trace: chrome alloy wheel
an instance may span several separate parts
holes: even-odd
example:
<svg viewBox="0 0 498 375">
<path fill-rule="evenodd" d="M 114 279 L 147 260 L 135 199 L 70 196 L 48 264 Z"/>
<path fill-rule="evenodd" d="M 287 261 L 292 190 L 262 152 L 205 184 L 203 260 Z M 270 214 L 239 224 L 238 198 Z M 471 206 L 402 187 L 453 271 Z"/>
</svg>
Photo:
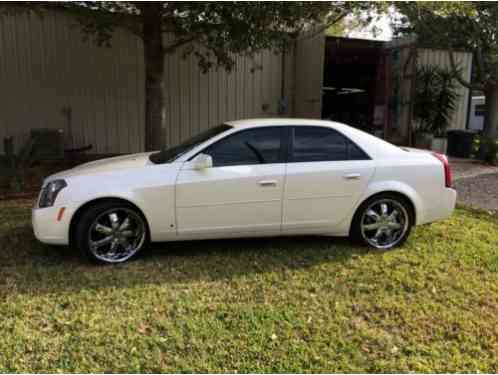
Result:
<svg viewBox="0 0 498 375">
<path fill-rule="evenodd" d="M 407 211 L 403 205 L 395 200 L 386 198 L 375 201 L 368 206 L 362 215 L 360 225 L 362 238 L 370 245 L 378 249 L 387 249 L 393 247 L 402 240 L 408 229 L 409 223 L 409 217 Z"/>
<path fill-rule="evenodd" d="M 113 208 L 102 213 L 95 219 L 90 227 L 88 235 L 88 245 L 91 252 L 96 258 L 104 262 L 111 263 L 115 263 L 124 262 L 140 250 L 145 241 L 146 235 L 146 230 L 145 223 L 142 217 L 132 210 L 125 208 Z"/>
</svg>

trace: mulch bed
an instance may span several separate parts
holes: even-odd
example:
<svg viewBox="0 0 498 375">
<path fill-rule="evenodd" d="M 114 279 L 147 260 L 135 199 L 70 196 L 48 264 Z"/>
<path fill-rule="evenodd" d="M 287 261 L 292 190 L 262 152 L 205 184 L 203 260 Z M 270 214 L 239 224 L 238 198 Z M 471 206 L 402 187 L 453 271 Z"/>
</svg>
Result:
<svg viewBox="0 0 498 375">
<path fill-rule="evenodd" d="M 34 190 L 26 192 L 22 192 L 18 193 L 8 192 L 0 193 L 0 201 L 7 200 L 22 200 L 26 199 L 27 200 L 31 200 L 36 199 L 37 196 L 39 192 L 39 188 L 38 190 Z"/>
</svg>

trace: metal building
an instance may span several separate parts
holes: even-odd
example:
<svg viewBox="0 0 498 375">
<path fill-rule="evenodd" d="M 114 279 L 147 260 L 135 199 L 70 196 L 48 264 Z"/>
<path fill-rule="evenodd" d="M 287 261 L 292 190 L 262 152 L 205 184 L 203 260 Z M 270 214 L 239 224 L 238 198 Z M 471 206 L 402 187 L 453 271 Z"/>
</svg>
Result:
<svg viewBox="0 0 498 375">
<path fill-rule="evenodd" d="M 238 55 L 235 69 L 230 72 L 220 69 L 202 74 L 193 55 L 184 59 L 182 50 L 166 56 L 164 73 L 166 126 L 163 130 L 165 145 L 171 146 L 202 130 L 228 120 L 255 117 L 288 116 L 293 117 L 330 118 L 364 129 L 399 144 L 411 144 L 411 106 L 415 64 L 448 66 L 449 62 L 446 51 L 416 48 L 416 44 L 403 41 L 380 42 L 343 38 L 334 38 L 311 34 L 300 37 L 286 55 L 263 51 L 252 57 Z M 66 149 L 93 145 L 90 152 L 98 154 L 116 154 L 142 151 L 144 142 L 144 70 L 142 41 L 125 30 L 116 30 L 110 48 L 97 47 L 90 41 L 85 41 L 76 20 L 62 12 L 50 12 L 41 16 L 28 14 L 0 18 L 0 139 L 13 135 L 17 151 L 32 129 L 41 128 L 63 129 Z M 453 128 L 466 128 L 469 91 L 461 86 L 458 110 L 454 113 Z M 455 57 L 466 79 L 470 79 L 472 57 L 471 53 L 458 52 Z"/>
<path fill-rule="evenodd" d="M 394 143 L 403 144 L 411 144 L 413 102 L 415 79 L 415 70 L 417 66 L 437 65 L 446 68 L 450 68 L 448 51 L 423 48 L 419 48 L 414 40 L 404 40 L 400 39 L 386 42 L 358 39 L 331 37 L 321 35 L 307 40 L 302 40 L 296 51 L 296 65 L 301 74 L 296 74 L 296 115 L 305 115 L 309 117 L 326 118 L 346 123 L 385 138 Z M 469 94 L 468 89 L 458 84 L 459 97 L 456 110 L 453 115 L 451 129 L 465 129 L 467 122 Z M 467 52 L 455 52 L 454 56 L 464 79 L 470 81 L 472 66 L 472 54 Z M 310 61 L 310 56 L 317 56 L 317 61 Z"/>
<path fill-rule="evenodd" d="M 61 12 L 49 12 L 40 17 L 36 15 L 22 15 L 0 18 L 0 140 L 7 136 L 13 136 L 17 150 L 28 137 L 31 128 L 51 128 L 64 130 L 66 148 L 73 148 L 93 144 L 91 152 L 101 154 L 128 153 L 142 151 L 144 142 L 144 77 L 143 46 L 139 38 L 124 30 L 116 30 L 110 48 L 97 47 L 90 41 L 85 41 L 75 19 Z M 168 126 L 164 131 L 166 145 L 173 145 L 201 130 L 228 120 L 251 117 L 274 116 L 280 113 L 290 115 L 291 101 L 287 99 L 279 109 L 281 97 L 290 97 L 291 84 L 284 87 L 284 78 L 291 83 L 292 68 L 284 69 L 282 54 L 264 51 L 252 57 L 239 56 L 234 70 L 229 73 L 223 69 L 213 70 L 206 74 L 202 74 L 194 57 L 183 58 L 183 50 L 165 57 L 165 107 Z M 288 77 L 283 77 L 285 69 Z"/>
</svg>

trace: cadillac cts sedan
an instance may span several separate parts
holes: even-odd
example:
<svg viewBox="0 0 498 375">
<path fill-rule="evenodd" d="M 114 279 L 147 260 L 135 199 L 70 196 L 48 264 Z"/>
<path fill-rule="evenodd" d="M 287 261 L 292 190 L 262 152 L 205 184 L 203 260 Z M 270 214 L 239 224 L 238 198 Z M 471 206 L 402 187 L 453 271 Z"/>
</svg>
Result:
<svg viewBox="0 0 498 375">
<path fill-rule="evenodd" d="M 233 121 L 211 128 L 175 147 L 156 152 L 117 157 L 91 162 L 46 178 L 32 214 L 34 232 L 39 241 L 49 244 L 69 245 L 83 253 L 92 261 L 108 263 L 124 262 L 139 253 L 149 241 L 173 241 L 216 238 L 304 235 L 349 236 L 354 240 L 376 249 L 389 249 L 404 243 L 413 226 L 447 218 L 454 211 L 456 192 L 451 187 L 451 172 L 446 157 L 440 154 L 400 148 L 364 132 L 340 123 L 316 120 L 279 118 Z"/>
</svg>

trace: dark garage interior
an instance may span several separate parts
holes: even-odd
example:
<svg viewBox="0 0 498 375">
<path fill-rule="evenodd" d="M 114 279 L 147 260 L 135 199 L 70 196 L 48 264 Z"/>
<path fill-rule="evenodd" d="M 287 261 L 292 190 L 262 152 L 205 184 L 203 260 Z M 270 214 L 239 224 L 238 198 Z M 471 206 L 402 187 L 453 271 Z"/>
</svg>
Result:
<svg viewBox="0 0 498 375">
<path fill-rule="evenodd" d="M 384 77 L 385 71 L 383 52 L 383 42 L 358 39 L 327 37 L 325 48 L 322 118 L 346 123 L 368 132 L 380 135 L 384 128 L 384 115 L 386 86 Z"/>
</svg>

